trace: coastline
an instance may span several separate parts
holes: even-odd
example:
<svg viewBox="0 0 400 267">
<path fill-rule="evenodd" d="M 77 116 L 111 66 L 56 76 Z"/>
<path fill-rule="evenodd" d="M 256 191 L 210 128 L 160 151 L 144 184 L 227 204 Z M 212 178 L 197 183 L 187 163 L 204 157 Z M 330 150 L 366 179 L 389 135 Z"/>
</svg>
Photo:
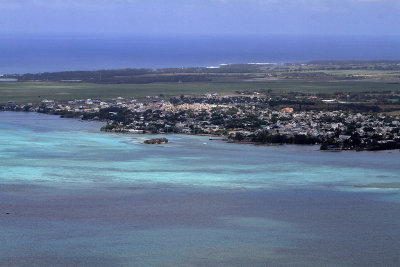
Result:
<svg viewBox="0 0 400 267">
<path fill-rule="evenodd" d="M 331 152 L 354 151 L 360 152 L 365 151 L 393 151 L 397 150 L 400 152 L 400 148 L 386 148 L 382 149 L 378 147 L 367 148 L 360 148 L 356 147 L 351 149 L 347 148 L 340 148 L 336 147 L 329 149 L 323 149 L 321 144 L 304 144 L 282 143 L 267 143 L 250 141 L 242 140 L 242 141 L 229 138 L 229 136 L 210 134 L 200 133 L 202 134 L 183 133 L 175 133 L 177 134 L 192 136 L 197 136 L 212 137 L 221 138 L 217 140 L 227 141 L 227 143 L 252 145 L 259 146 L 270 146 L 293 145 L 307 146 L 314 145 L 320 145 L 320 151 L 325 152 Z M 87 121 L 99 122 L 103 123 L 107 123 L 107 120 L 94 120 L 96 119 L 82 120 L 81 116 L 67 117 L 57 114 L 45 113 L 34 111 L 25 111 L 3 110 L 3 112 L 31 112 L 39 114 L 44 114 L 54 116 L 58 116 L 62 119 L 76 119 L 84 122 Z M 154 135 L 165 135 L 176 134 L 174 133 L 150 133 L 146 132 L 140 133 L 132 133 L 128 131 L 124 130 L 119 131 L 105 130 L 101 127 L 98 131 L 114 133 L 128 134 L 149 135 L 149 136 Z"/>
<path fill-rule="evenodd" d="M 167 265 L 176 266 L 186 262 L 196 265 L 259 266 L 282 264 L 282 259 L 289 265 L 321 265 L 384 264 L 389 265 L 398 254 L 399 234 L 399 164 L 400 154 L 388 151 L 359 153 L 321 154 L 317 147 L 290 145 L 268 147 L 249 145 L 239 145 L 218 141 L 207 141 L 207 136 L 170 135 L 171 145 L 146 146 L 141 143 L 145 138 L 131 135 L 100 133 L 96 123 L 34 113 L 0 113 L 0 174 L 2 178 L 0 186 L 0 238 L 9 242 L 1 242 L 0 265 L 75 265 L 79 263 L 98 266 L 129 265 Z M 372 233 L 374 237 L 365 239 L 365 233 Z M 367 255 L 363 252 L 376 247 Z M 360 242 L 360 246 L 354 246 L 355 241 Z"/>
</svg>

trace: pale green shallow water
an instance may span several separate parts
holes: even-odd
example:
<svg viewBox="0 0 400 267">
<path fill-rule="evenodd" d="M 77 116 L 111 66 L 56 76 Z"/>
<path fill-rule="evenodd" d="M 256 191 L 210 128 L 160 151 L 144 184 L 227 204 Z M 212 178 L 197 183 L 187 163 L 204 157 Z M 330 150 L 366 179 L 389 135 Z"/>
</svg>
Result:
<svg viewBox="0 0 400 267">
<path fill-rule="evenodd" d="M 170 143 L 166 145 L 144 145 L 142 140 L 152 137 L 143 135 L 119 135 L 99 132 L 100 123 L 79 121 L 38 114 L 1 112 L 0 120 L 0 265 L 21 266 L 141 266 L 177 265 L 192 266 L 202 265 L 251 266 L 279 265 L 286 266 L 387 266 L 399 264 L 400 216 L 399 198 L 400 192 L 400 151 L 320 153 L 316 146 L 262 146 L 231 144 L 202 137 L 176 135 L 168 136 Z"/>
</svg>

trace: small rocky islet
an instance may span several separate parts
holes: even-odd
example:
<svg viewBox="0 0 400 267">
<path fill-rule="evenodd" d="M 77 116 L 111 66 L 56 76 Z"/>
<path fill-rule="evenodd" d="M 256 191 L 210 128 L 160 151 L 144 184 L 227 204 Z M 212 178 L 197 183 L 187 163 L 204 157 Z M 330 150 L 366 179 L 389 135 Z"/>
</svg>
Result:
<svg viewBox="0 0 400 267">
<path fill-rule="evenodd" d="M 168 143 L 168 139 L 166 138 L 156 138 L 152 139 L 146 140 L 142 143 L 147 144 L 166 144 Z"/>
</svg>

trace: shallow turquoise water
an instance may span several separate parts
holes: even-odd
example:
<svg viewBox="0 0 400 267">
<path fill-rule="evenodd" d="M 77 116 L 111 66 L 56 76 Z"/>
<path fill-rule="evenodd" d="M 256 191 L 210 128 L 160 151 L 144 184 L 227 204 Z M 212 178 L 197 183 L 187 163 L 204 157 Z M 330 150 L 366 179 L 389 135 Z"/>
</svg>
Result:
<svg viewBox="0 0 400 267">
<path fill-rule="evenodd" d="M 218 265 L 237 266 L 347 266 L 386 266 L 400 263 L 398 252 L 400 248 L 400 209 L 399 205 L 400 151 L 321 153 L 316 146 L 261 146 L 232 144 L 204 137 L 173 135 L 168 136 L 169 144 L 152 146 L 141 143 L 150 136 L 99 133 L 100 123 L 66 119 L 39 114 L 2 112 L 0 118 L 0 265 L 21 266 L 139 266 L 178 266 L 214 266 Z"/>
<path fill-rule="evenodd" d="M 400 151 L 378 152 L 347 152 L 335 153 L 319 152 L 317 146 L 261 146 L 230 144 L 222 141 L 211 141 L 204 137 L 174 135 L 168 136 L 170 143 L 166 145 L 152 146 L 142 144 L 143 140 L 150 137 L 142 135 L 126 135 L 102 133 L 98 131 L 99 123 L 89 123 L 38 114 L 14 113 L 0 113 L 0 150 L 1 166 L 0 173 L 3 183 L 31 183 L 76 185 L 121 184 L 151 184 L 158 183 L 179 186 L 194 186 L 254 189 L 287 189 L 291 188 L 353 190 L 361 191 L 372 190 L 390 190 L 375 188 L 374 184 L 386 184 L 399 182 L 400 164 Z M 392 189 L 395 193 L 400 190 Z"/>
</svg>

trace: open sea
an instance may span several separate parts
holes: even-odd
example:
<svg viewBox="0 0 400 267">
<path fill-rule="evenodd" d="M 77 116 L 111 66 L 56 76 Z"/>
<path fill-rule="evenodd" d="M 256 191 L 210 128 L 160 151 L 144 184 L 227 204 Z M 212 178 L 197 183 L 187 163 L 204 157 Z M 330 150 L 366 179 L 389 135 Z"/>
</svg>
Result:
<svg viewBox="0 0 400 267">
<path fill-rule="evenodd" d="M 170 144 L 153 146 L 141 144 L 151 136 L 104 133 L 98 131 L 102 124 L 33 113 L 0 112 L 0 266 L 330 266 L 400 266 L 400 151 L 364 152 L 320 152 L 317 146 L 260 146 L 228 143 L 197 136 L 169 135 Z"/>
<path fill-rule="evenodd" d="M 303 62 L 314 60 L 400 60 L 400 36 L 389 37 L 345 36 L 268 36 L 264 37 L 248 36 L 210 36 L 206 37 L 176 36 L 124 36 L 80 35 L 27 35 L 5 34 L 0 37 L 0 74 L 48 72 L 70 70 L 88 70 L 126 68 L 152 68 L 215 66 L 228 63 L 270 63 Z"/>
</svg>

